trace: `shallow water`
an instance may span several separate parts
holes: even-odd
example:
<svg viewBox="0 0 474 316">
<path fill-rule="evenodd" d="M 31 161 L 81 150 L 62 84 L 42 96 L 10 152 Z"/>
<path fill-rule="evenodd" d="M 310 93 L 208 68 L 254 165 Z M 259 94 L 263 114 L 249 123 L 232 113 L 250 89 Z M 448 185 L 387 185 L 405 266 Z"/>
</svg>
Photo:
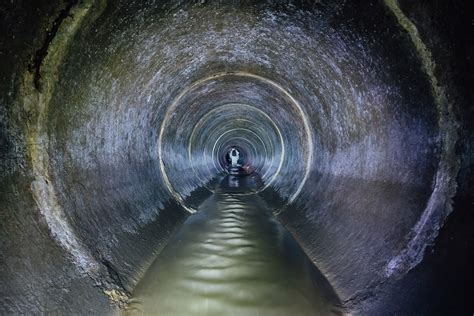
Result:
<svg viewBox="0 0 474 316">
<path fill-rule="evenodd" d="M 219 189 L 199 207 L 199 212 L 189 217 L 148 270 L 133 292 L 132 300 L 124 314 L 129 315 L 324 315 L 335 315 L 342 314 L 337 297 L 328 282 L 309 260 L 294 239 L 275 218 L 260 196 L 237 193 L 234 186 L 231 191 L 225 184 Z M 224 179 L 223 184 L 229 183 L 230 179 Z"/>
</svg>

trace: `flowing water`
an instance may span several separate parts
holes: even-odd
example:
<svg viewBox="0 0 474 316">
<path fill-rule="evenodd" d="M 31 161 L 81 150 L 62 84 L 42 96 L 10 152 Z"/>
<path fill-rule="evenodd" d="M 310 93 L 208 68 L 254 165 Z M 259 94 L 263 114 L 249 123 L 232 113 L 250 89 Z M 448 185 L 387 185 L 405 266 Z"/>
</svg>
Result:
<svg viewBox="0 0 474 316">
<path fill-rule="evenodd" d="M 246 194 L 239 182 L 248 183 L 252 178 L 239 176 L 224 179 L 220 188 L 199 207 L 199 212 L 189 217 L 148 270 L 133 292 L 133 298 L 124 314 L 131 315 L 302 315 L 342 315 L 338 298 L 325 278 L 310 261 L 293 238 L 277 220 L 261 198 L 255 194 Z"/>
</svg>

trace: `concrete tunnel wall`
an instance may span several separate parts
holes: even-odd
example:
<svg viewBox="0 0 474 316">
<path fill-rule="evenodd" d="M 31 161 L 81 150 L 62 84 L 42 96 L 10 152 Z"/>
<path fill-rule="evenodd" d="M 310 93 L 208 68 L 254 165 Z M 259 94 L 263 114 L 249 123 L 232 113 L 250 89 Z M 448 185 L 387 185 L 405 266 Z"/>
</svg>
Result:
<svg viewBox="0 0 474 316">
<path fill-rule="evenodd" d="M 4 137 L 18 156 L 4 162 L 2 202 L 3 212 L 2 308 L 7 311 L 109 312 L 122 305 L 145 269 L 186 217 L 196 209 L 190 201 L 193 193 L 222 171 L 222 158 L 230 144 L 239 143 L 266 184 L 260 193 L 271 203 L 277 195 L 276 212 L 352 312 L 373 311 L 378 294 L 421 262 L 426 246 L 432 243 L 450 210 L 459 163 L 455 150 L 458 126 L 454 104 L 434 70 L 432 55 L 411 21 L 395 1 L 366 4 L 328 2 L 315 5 L 183 3 L 151 3 L 86 1 L 59 6 L 43 4 L 44 17 L 26 23 L 51 26 L 49 35 L 23 33 L 19 36 L 46 49 L 38 49 L 30 68 L 4 69 L 14 75 L 2 81 L 2 91 L 7 91 Z M 15 61 L 21 66 L 29 58 L 26 52 Z"/>
</svg>

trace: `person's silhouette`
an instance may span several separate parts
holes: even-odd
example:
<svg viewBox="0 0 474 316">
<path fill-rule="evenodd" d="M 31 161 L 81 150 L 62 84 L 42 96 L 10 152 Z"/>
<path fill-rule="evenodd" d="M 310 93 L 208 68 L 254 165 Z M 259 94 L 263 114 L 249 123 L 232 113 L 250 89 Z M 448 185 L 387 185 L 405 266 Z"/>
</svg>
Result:
<svg viewBox="0 0 474 316">
<path fill-rule="evenodd" d="M 238 165 L 238 161 L 240 157 L 240 154 L 238 150 L 234 148 L 232 148 L 229 155 L 231 160 L 231 166 L 233 167 L 237 167 Z"/>
</svg>

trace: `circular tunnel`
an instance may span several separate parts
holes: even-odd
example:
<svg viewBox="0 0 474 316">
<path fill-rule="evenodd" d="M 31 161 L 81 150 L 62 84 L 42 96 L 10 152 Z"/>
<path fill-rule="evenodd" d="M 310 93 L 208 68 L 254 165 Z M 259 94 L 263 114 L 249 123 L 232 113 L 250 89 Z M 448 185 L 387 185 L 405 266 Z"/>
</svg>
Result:
<svg viewBox="0 0 474 316">
<path fill-rule="evenodd" d="M 237 147 L 246 172 L 260 175 L 261 183 L 253 193 L 262 197 L 326 278 L 349 312 L 360 314 L 388 313 L 391 292 L 423 259 L 426 247 L 433 243 L 450 210 L 460 163 L 455 148 L 459 124 L 454 106 L 436 72 L 431 53 L 410 18 L 396 1 L 387 0 L 366 5 L 334 2 L 291 4 L 261 2 L 224 4 L 205 1 L 199 3 L 72 1 L 57 15 L 43 44 L 47 44 L 38 62 L 21 74 L 13 97 L 14 111 L 25 113 L 17 122 L 18 144 L 24 144 L 24 165 L 29 171 L 22 184 L 39 219 L 33 219 L 31 225 L 42 228 L 52 244 L 44 247 L 38 238 L 39 253 L 53 247 L 67 268 L 60 280 L 63 288 L 75 287 L 71 294 L 87 297 L 87 305 L 77 306 L 64 298 L 57 300 L 74 312 L 114 310 L 122 306 L 144 272 L 184 220 L 198 210 L 197 205 L 214 191 L 213 181 L 229 171 L 228 152 Z M 38 302 L 8 294 L 5 311 L 56 311 L 47 290 Z M 41 273 L 31 272 L 38 284 L 56 278 L 58 268 L 51 265 Z"/>
<path fill-rule="evenodd" d="M 161 170 L 167 187 L 178 201 L 182 201 L 195 188 L 207 183 L 221 173 L 226 171 L 226 155 L 232 147 L 240 148 L 242 159 L 252 170 L 260 174 L 265 185 L 260 190 L 274 185 L 285 189 L 292 201 L 304 184 L 310 167 L 312 148 L 312 136 L 305 113 L 297 102 L 282 86 L 266 78 L 246 72 L 229 72 L 217 73 L 192 83 L 179 94 L 167 110 L 161 126 L 158 142 L 158 153 Z M 281 177 L 282 170 L 290 171 L 291 177 Z"/>
</svg>

